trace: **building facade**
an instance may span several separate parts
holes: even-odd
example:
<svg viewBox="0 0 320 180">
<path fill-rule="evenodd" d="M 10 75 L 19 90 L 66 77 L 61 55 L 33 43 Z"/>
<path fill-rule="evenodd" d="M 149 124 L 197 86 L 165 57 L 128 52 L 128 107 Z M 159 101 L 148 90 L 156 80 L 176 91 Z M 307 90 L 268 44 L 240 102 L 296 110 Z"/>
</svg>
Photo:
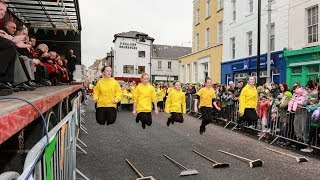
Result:
<svg viewBox="0 0 320 180">
<path fill-rule="evenodd" d="M 220 82 L 221 70 L 222 49 L 223 29 L 223 5 L 224 1 L 222 0 L 212 1 L 214 0 L 194 0 L 193 5 L 193 22 L 192 53 L 191 53 L 180 58 L 180 74 L 179 78 L 181 82 L 188 83 L 195 83 L 199 82 L 203 83 L 206 77 L 211 77 L 214 82 Z"/>
<path fill-rule="evenodd" d="M 256 77 L 257 61 L 257 56 L 250 56 L 252 57 L 248 57 L 231 61 L 224 62 L 221 64 L 222 74 L 222 78 L 221 83 L 226 84 L 230 81 L 238 82 L 241 81 L 245 81 L 249 76 L 253 76 Z M 272 72 L 271 77 L 271 82 L 273 82 L 280 83 L 285 82 L 286 78 L 286 63 L 284 57 L 283 51 L 279 51 L 275 52 L 271 52 L 271 68 Z M 260 59 L 260 67 L 263 71 L 260 71 L 260 78 L 265 81 L 267 75 L 266 72 L 267 58 L 267 54 L 261 54 Z"/>
<path fill-rule="evenodd" d="M 100 75 L 101 75 L 99 67 L 101 67 L 101 65 L 102 61 L 100 60 L 96 60 L 93 65 L 89 66 L 88 70 L 87 71 L 87 75 L 86 73 L 88 81 L 91 82 L 98 80 Z"/>
<path fill-rule="evenodd" d="M 191 53 L 192 48 L 188 47 L 175 46 L 161 45 L 155 45 L 154 43 L 152 50 L 152 57 L 151 61 L 152 67 L 151 65 L 152 75 L 152 81 L 173 81 L 178 80 L 179 74 L 179 57 L 186 55 Z"/>
<path fill-rule="evenodd" d="M 253 64 L 256 63 L 257 48 L 257 32 L 258 10 L 258 0 L 226 0 L 224 4 L 224 21 L 223 25 L 224 29 L 223 44 L 223 50 L 221 82 L 224 83 L 228 83 L 228 81 L 236 81 L 243 80 L 249 76 L 256 76 L 256 70 L 257 66 Z M 288 46 L 289 6 L 289 0 L 273 0 L 271 4 L 271 42 L 270 46 L 271 54 L 271 81 L 279 82 L 283 82 L 286 80 L 285 65 L 283 55 L 281 51 Z M 268 39 L 267 35 L 268 15 L 268 1 L 266 0 L 261 3 L 262 10 L 261 17 L 261 44 L 260 55 L 261 53 L 260 66 L 261 70 L 260 75 L 260 82 L 265 82 L 267 73 L 266 70 L 266 63 L 267 43 Z M 236 64 L 249 65 L 241 69 L 236 68 Z M 230 71 L 226 71 L 227 68 Z"/>
<path fill-rule="evenodd" d="M 119 33 L 114 35 L 114 76 L 116 80 L 121 80 L 126 82 L 131 81 L 140 81 L 141 73 L 146 73 L 151 74 L 151 50 L 154 39 L 143 33 L 135 31 L 131 31 L 127 32 Z"/>
<path fill-rule="evenodd" d="M 289 48 L 285 50 L 284 54 L 285 56 L 287 68 L 286 67 L 287 77 L 287 81 L 288 85 L 292 87 L 295 82 L 299 82 L 303 85 L 306 85 L 307 81 L 312 80 L 319 81 L 319 77 L 320 71 L 319 72 L 320 58 L 319 25 L 319 8 L 320 0 L 311 0 L 303 2 L 302 4 L 300 0 L 290 0 L 289 23 Z"/>
</svg>

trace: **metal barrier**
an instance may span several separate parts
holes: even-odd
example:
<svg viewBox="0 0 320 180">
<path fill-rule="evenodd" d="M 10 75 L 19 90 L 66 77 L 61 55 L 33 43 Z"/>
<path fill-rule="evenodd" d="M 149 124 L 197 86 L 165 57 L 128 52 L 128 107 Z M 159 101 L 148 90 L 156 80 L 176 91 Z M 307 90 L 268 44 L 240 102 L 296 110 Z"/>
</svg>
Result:
<svg viewBox="0 0 320 180">
<path fill-rule="evenodd" d="M 236 100 L 234 100 L 233 105 L 228 106 L 221 112 L 223 112 L 221 120 L 226 122 L 225 128 L 230 127 L 232 124 L 231 130 L 233 130 L 240 126 L 250 129 L 254 131 L 258 132 L 259 140 L 265 137 L 272 137 L 273 139 L 270 144 L 272 144 L 278 140 L 281 139 L 297 143 L 304 145 L 310 145 L 314 148 L 320 149 L 320 123 L 315 123 L 311 121 L 312 112 L 308 112 L 305 107 L 300 107 L 295 113 L 291 113 L 287 114 L 286 109 L 279 109 L 274 103 L 270 106 L 267 119 L 263 122 L 259 119 L 250 126 L 248 124 L 246 121 L 241 122 L 240 117 L 238 112 L 239 106 L 239 102 Z M 187 113 L 190 114 L 193 112 L 194 101 L 194 97 L 188 95 L 187 99 L 190 103 L 188 107 L 190 111 Z"/>
<path fill-rule="evenodd" d="M 76 179 L 76 175 L 77 173 L 85 179 L 89 179 L 76 168 L 76 158 L 77 148 L 81 147 L 77 145 L 79 132 L 82 127 L 83 119 L 80 114 L 84 114 L 82 109 L 81 98 L 82 96 L 80 92 L 73 102 L 73 109 L 44 137 L 29 151 L 25 160 L 24 167 L 22 174 L 20 175 L 14 172 L 7 172 L 0 175 L 1 180 L 12 179 L 15 177 L 14 179 L 22 180 L 29 179 L 59 180 L 72 179 Z"/>
<path fill-rule="evenodd" d="M 188 115 L 193 115 L 198 118 L 200 119 L 202 116 L 201 112 L 198 111 L 196 114 L 194 107 L 195 103 L 195 98 L 196 94 L 186 94 L 187 112 Z M 200 99 L 198 102 L 198 106 L 200 101 Z"/>
</svg>

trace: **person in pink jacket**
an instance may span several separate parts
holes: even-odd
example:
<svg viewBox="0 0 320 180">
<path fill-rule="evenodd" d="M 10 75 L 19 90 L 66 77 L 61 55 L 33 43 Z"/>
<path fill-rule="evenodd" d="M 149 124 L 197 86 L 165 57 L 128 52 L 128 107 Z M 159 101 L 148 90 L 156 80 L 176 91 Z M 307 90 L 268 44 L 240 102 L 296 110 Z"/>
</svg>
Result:
<svg viewBox="0 0 320 180">
<path fill-rule="evenodd" d="M 307 99 L 305 94 L 305 90 L 301 87 L 296 89 L 293 97 L 289 102 L 288 106 L 287 113 L 292 112 L 290 113 L 295 113 L 297 109 L 298 105 L 302 105 L 305 104 L 305 103 Z"/>
</svg>

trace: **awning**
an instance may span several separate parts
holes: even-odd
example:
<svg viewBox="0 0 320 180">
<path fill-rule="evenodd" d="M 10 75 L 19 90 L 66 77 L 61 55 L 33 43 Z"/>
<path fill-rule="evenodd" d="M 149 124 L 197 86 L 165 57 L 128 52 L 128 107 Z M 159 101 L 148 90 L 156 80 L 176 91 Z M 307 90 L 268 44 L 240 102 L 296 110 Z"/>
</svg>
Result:
<svg viewBox="0 0 320 180">
<path fill-rule="evenodd" d="M 8 5 L 8 10 L 17 16 L 22 22 L 26 24 L 32 28 L 44 29 L 63 30 L 68 30 L 81 31 L 81 25 L 79 7 L 78 0 L 4 0 Z"/>
</svg>

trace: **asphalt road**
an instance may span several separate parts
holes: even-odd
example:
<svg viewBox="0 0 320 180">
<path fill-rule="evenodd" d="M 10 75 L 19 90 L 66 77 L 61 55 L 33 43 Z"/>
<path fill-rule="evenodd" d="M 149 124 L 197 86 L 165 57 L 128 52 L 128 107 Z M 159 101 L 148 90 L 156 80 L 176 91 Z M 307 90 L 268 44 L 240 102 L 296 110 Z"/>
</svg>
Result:
<svg viewBox="0 0 320 180">
<path fill-rule="evenodd" d="M 303 163 L 296 163 L 294 159 L 273 153 L 263 149 L 267 147 L 300 156 L 301 154 L 270 145 L 239 133 L 231 131 L 222 127 L 211 124 L 207 126 L 207 131 L 202 135 L 199 134 L 199 128 L 201 120 L 185 115 L 185 122 L 181 124 L 175 124 L 169 127 L 166 126 L 166 120 L 169 116 L 163 112 L 158 115 L 153 115 L 153 125 L 143 130 L 140 123 L 135 123 L 135 117 L 129 112 L 119 111 L 116 123 L 111 126 L 104 126 L 98 125 L 95 121 L 95 110 L 92 101 L 86 108 L 85 125 L 90 135 L 81 134 L 81 139 L 89 146 L 86 149 L 87 155 L 78 154 L 77 163 L 77 168 L 92 180 L 132 180 L 136 178 L 134 173 L 125 162 L 125 159 L 129 159 L 145 176 L 152 176 L 156 179 L 169 180 L 182 179 L 179 176 L 181 170 L 165 158 L 164 159 L 163 154 L 173 157 L 177 161 L 190 168 L 196 169 L 199 173 L 198 175 L 185 177 L 183 179 L 192 180 L 237 179 L 247 180 L 252 179 L 320 179 L 320 160 L 308 156 L 309 162 Z M 248 163 L 243 162 L 221 153 L 217 150 L 224 150 L 253 159 L 261 159 L 264 163 L 263 167 L 254 168 L 250 168 Z M 229 162 L 231 167 L 222 169 L 212 169 L 212 163 L 191 152 L 194 149 L 220 162 Z"/>
</svg>

